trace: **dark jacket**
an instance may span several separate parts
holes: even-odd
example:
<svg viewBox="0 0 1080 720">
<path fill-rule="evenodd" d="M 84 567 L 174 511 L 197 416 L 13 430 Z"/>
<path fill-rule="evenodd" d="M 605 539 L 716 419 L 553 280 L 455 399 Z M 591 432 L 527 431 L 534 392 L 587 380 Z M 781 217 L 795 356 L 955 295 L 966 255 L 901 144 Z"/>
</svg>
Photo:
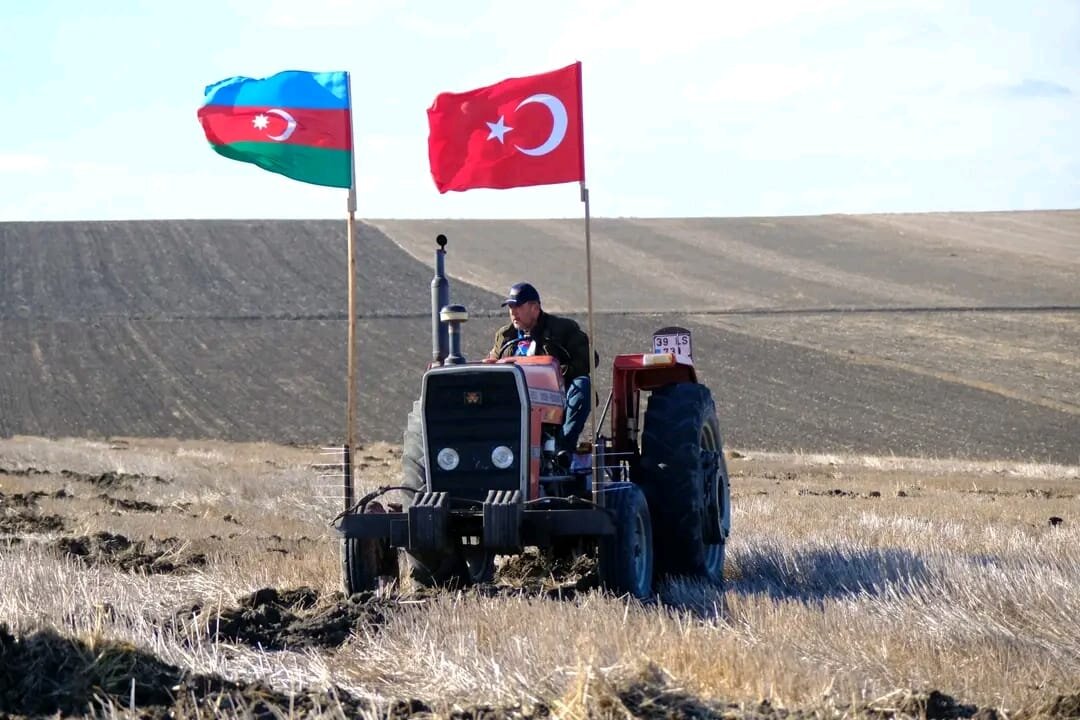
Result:
<svg viewBox="0 0 1080 720">
<path fill-rule="evenodd" d="M 568 382 L 580 376 L 590 374 L 588 335 L 582 330 L 576 321 L 552 315 L 542 310 L 530 335 L 537 343 L 536 354 L 555 357 L 561 363 L 564 380 Z M 496 333 L 493 347 L 488 356 L 494 358 L 501 358 L 513 355 L 517 345 L 509 342 L 518 338 L 518 331 L 511 322 L 499 328 Z"/>
</svg>

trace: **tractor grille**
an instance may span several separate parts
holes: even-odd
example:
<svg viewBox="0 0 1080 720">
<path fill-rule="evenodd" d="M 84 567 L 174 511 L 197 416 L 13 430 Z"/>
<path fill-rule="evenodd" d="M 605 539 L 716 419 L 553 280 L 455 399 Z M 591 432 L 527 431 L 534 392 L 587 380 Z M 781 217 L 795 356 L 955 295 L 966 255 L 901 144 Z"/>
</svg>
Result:
<svg viewBox="0 0 1080 720">
<path fill-rule="evenodd" d="M 522 441 L 523 423 L 528 411 L 518 389 L 518 371 L 510 366 L 428 373 L 426 377 L 424 407 L 427 447 L 427 461 L 433 491 L 446 491 L 453 497 L 484 501 L 489 490 L 511 490 L 520 488 L 524 447 Z M 437 462 L 438 451 L 447 447 L 455 449 L 461 459 L 457 468 L 447 471 L 440 468 Z M 505 469 L 496 468 L 491 460 L 492 450 L 501 445 L 510 448 L 514 454 L 513 464 Z"/>
</svg>

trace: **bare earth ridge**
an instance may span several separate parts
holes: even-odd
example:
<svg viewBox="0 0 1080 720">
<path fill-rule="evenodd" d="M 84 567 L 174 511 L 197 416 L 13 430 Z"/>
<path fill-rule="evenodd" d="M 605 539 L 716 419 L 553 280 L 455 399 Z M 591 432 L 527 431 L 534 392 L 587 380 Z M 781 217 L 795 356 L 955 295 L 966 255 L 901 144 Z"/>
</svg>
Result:
<svg viewBox="0 0 1080 720">
<path fill-rule="evenodd" d="M 717 396 L 727 444 L 735 448 L 1077 463 L 1080 459 L 1080 211 L 718 219 L 593 219 L 592 229 L 595 339 L 605 365 L 615 353 L 645 349 L 655 328 L 677 323 L 693 329 L 699 374 Z M 114 435 L 295 443 L 341 443 L 345 409 L 346 248 L 343 221 L 169 221 L 0 224 L 0 435 L 101 437 Z M 396 442 L 430 350 L 429 287 L 434 234 L 448 234 L 453 299 L 468 306 L 474 318 L 466 327 L 466 355 L 481 356 L 501 318 L 498 293 L 520 278 L 539 285 L 547 308 L 586 321 L 584 223 L 579 219 L 518 221 L 382 220 L 360 223 L 358 240 L 359 376 L 361 439 Z M 606 371 L 597 382 L 606 394 Z"/>
</svg>

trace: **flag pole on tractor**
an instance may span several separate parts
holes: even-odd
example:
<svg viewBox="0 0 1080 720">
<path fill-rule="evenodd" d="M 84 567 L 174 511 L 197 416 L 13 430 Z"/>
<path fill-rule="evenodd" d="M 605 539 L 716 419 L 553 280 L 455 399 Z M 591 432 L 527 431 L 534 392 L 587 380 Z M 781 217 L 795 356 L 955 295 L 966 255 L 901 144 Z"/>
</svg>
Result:
<svg viewBox="0 0 1080 720">
<path fill-rule="evenodd" d="M 348 344 L 347 437 L 343 452 L 346 509 L 352 505 L 353 483 L 351 455 L 355 441 L 355 251 L 355 166 L 351 113 L 350 76 L 344 71 L 318 72 L 287 70 L 262 79 L 235 75 L 205 87 L 204 102 L 196 113 L 212 150 L 227 158 L 248 163 L 302 182 L 329 187 L 348 189 L 348 298 L 349 310 Z"/>
<path fill-rule="evenodd" d="M 346 441 L 343 453 L 344 491 L 344 503 L 346 509 L 351 508 L 354 501 L 354 481 L 352 457 L 356 447 L 356 416 L 357 396 L 356 365 L 356 274 L 355 227 L 356 193 L 355 151 L 350 153 L 350 184 L 347 201 L 347 246 L 348 282 L 347 377 L 347 414 Z M 346 72 L 346 95 L 347 105 L 351 108 L 351 77 Z M 352 146 L 352 123 L 351 112 L 348 127 L 350 148 Z"/>
<path fill-rule="evenodd" d="M 580 184 L 581 194 L 581 200 L 584 205 L 586 265 L 587 313 L 590 375 L 596 370 L 596 360 L 594 335 L 592 278 L 589 192 L 583 179 Z M 596 461 L 596 440 L 597 436 L 596 419 L 596 414 L 595 410 L 589 413 L 591 446 L 590 448 L 593 485 L 593 501 L 599 505 L 603 505 L 603 498 L 598 496 L 598 484 L 599 474 Z M 590 391 L 595 397 L 595 391 L 590 381 Z"/>
<path fill-rule="evenodd" d="M 586 262 L 587 313 L 590 377 L 596 369 L 595 339 L 593 303 L 590 220 L 590 201 L 589 192 L 585 180 L 585 166 L 583 132 L 583 102 L 582 81 L 580 62 L 577 75 L 578 115 L 577 122 L 582 134 L 582 140 L 579 145 L 579 166 L 581 170 L 580 188 L 582 201 L 584 205 L 584 218 Z M 597 466 L 596 447 L 597 432 L 596 423 L 596 412 L 594 407 L 594 411 L 589 413 L 591 441 L 590 445 L 593 495 L 593 501 L 599 505 L 603 505 L 603 497 L 598 494 L 599 470 Z M 590 392 L 595 398 L 595 391 L 590 381 Z"/>
<path fill-rule="evenodd" d="M 460 93 L 440 93 L 428 110 L 429 132 L 429 160 L 432 177 L 440 193 L 478 188 L 502 189 L 579 181 L 585 209 L 585 231 L 590 383 L 590 407 L 594 391 L 591 386 L 596 357 L 593 317 L 589 197 L 585 181 L 581 63 L 576 62 L 563 68 L 542 74 L 505 79 L 492 85 Z M 590 412 L 594 502 L 600 503 L 596 457 L 596 412 Z"/>
</svg>

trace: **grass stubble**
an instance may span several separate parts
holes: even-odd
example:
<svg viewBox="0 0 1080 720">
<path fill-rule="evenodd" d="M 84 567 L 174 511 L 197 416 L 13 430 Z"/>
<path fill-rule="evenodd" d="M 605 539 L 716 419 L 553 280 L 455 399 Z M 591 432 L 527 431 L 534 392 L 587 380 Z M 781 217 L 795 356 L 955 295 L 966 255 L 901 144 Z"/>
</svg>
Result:
<svg viewBox="0 0 1080 720">
<path fill-rule="evenodd" d="M 0 712 L 162 716 L 435 716 L 690 717 L 814 715 L 824 717 L 1068 717 L 1080 712 L 1080 473 L 1074 466 L 732 452 L 733 519 L 724 592 L 689 582 L 668 583 L 654 602 L 638 603 L 587 589 L 552 598 L 555 576 L 518 589 L 506 563 L 499 591 L 416 592 L 385 587 L 366 601 L 379 609 L 356 623 L 340 591 L 338 541 L 327 524 L 340 507 L 340 482 L 313 467 L 326 459 L 313 448 L 119 439 L 103 440 L 0 439 L 0 511 L 63 518 L 37 532 L 0 534 L 0 665 Z M 172 572 L 86 560 L 59 549 L 65 537 L 90 537 L 105 532 L 160 548 Z M 337 639 L 269 647 L 222 633 L 224 621 L 274 621 L 284 613 L 299 625 L 332 616 Z M 361 477 L 371 486 L 395 483 L 399 449 L 379 443 L 358 453 Z M 307 601 L 292 608 L 251 600 L 253 593 L 287 594 L 300 587 Z M 42 704 L 25 704 L 35 692 Z"/>
</svg>

